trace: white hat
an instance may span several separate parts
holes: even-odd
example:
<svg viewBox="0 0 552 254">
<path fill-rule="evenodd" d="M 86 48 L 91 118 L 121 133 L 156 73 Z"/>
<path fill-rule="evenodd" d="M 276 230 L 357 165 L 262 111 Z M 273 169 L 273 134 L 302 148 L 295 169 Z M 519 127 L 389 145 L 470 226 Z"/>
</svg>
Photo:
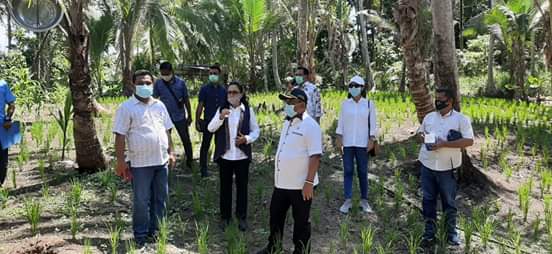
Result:
<svg viewBox="0 0 552 254">
<path fill-rule="evenodd" d="M 354 83 L 364 86 L 365 84 L 365 82 L 363 78 L 358 75 L 357 75 L 353 77 L 352 77 L 349 83 Z"/>
</svg>

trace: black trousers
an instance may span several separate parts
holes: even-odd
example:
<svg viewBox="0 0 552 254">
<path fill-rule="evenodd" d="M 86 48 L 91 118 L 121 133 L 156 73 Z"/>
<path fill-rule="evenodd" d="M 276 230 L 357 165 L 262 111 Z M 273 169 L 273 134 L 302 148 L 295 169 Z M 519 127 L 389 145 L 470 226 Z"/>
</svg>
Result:
<svg viewBox="0 0 552 254">
<path fill-rule="evenodd" d="M 303 201 L 302 190 L 288 190 L 275 188 L 273 192 L 270 207 L 270 232 L 268 248 L 273 250 L 281 247 L 284 228 L 288 209 L 291 205 L 294 222 L 293 237 L 293 241 L 295 248 L 293 253 L 296 254 L 310 253 L 310 245 L 311 227 L 309 219 L 312 200 L 307 201 Z"/>
<path fill-rule="evenodd" d="M 203 133 L 201 146 L 200 149 L 200 168 L 202 173 L 207 173 L 208 157 L 209 150 L 213 136 L 213 133 L 212 133 L 207 130 L 206 129 Z"/>
<path fill-rule="evenodd" d="M 232 208 L 233 179 L 235 174 L 236 190 L 237 194 L 235 215 L 239 219 L 246 219 L 247 215 L 248 184 L 249 166 L 250 162 L 247 160 L 230 161 L 230 160 L 221 159 L 218 161 L 220 173 L 220 208 L 221 218 L 224 220 L 230 220 Z"/>
<path fill-rule="evenodd" d="M 2 186 L 6 178 L 7 173 L 8 159 L 8 149 L 1 149 L 1 144 L 0 147 L 0 187 Z"/>
<path fill-rule="evenodd" d="M 192 146 L 190 138 L 188 125 L 186 119 L 185 119 L 181 121 L 173 122 L 173 123 L 180 137 L 182 144 L 183 144 L 187 162 L 191 162 L 193 159 L 193 153 Z"/>
</svg>

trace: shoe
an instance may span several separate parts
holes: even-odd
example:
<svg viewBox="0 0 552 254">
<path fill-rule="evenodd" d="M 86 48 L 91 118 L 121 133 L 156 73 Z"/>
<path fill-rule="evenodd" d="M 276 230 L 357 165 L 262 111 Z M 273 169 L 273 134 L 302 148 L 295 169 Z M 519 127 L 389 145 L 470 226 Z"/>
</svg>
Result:
<svg viewBox="0 0 552 254">
<path fill-rule="evenodd" d="M 202 178 L 206 178 L 210 176 L 210 175 L 207 170 L 202 170 L 201 172 L 201 176 Z"/>
<path fill-rule="evenodd" d="M 347 214 L 348 213 L 352 206 L 352 200 L 350 199 L 346 199 L 342 206 L 339 209 L 339 211 L 345 214 Z"/>
<path fill-rule="evenodd" d="M 460 246 L 461 244 L 460 237 L 459 239 L 458 235 L 456 235 L 449 237 L 448 242 L 448 244 L 451 246 Z"/>
<path fill-rule="evenodd" d="M 157 233 L 148 233 L 148 234 L 145 239 L 146 243 L 156 243 L 157 241 Z"/>
<path fill-rule="evenodd" d="M 426 249 L 424 248 L 429 248 L 433 246 L 435 244 L 435 240 L 434 238 L 424 237 L 423 237 L 421 242 L 420 247 Z"/>
<path fill-rule="evenodd" d="M 134 240 L 136 249 L 140 249 L 145 248 L 146 242 L 147 241 L 146 238 L 138 238 Z"/>
<path fill-rule="evenodd" d="M 371 207 L 368 202 L 368 200 L 364 199 L 362 199 L 361 202 L 361 208 L 363 212 L 368 213 L 372 213 L 373 211 Z"/>
<path fill-rule="evenodd" d="M 239 219 L 239 223 L 238 226 L 239 230 L 243 232 L 247 231 L 248 227 L 248 223 L 247 223 L 246 219 Z"/>
</svg>

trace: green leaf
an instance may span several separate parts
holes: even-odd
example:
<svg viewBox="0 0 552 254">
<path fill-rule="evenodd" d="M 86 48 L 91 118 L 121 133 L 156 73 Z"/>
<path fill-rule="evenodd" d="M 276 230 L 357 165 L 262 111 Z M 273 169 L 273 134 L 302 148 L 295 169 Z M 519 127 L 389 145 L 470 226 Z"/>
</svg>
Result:
<svg viewBox="0 0 552 254">
<path fill-rule="evenodd" d="M 247 33 L 254 33 L 262 29 L 263 22 L 266 17 L 266 5 L 265 0 L 242 0 L 243 20 L 245 25 L 245 29 Z"/>
</svg>

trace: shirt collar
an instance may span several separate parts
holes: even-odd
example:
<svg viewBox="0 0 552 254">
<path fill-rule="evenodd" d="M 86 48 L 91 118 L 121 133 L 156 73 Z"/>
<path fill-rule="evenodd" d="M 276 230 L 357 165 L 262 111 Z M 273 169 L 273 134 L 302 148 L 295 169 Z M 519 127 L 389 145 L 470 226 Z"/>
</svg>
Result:
<svg viewBox="0 0 552 254">
<path fill-rule="evenodd" d="M 133 94 L 130 99 L 133 104 L 137 104 L 142 103 L 142 104 L 151 105 L 155 103 L 157 103 L 157 99 L 156 99 L 152 97 L 150 101 L 150 103 L 144 103 L 141 101 L 137 99 L 135 94 Z"/>
<path fill-rule="evenodd" d="M 245 106 L 242 102 L 240 105 L 240 106 L 237 107 L 238 108 L 242 111 L 245 111 Z M 236 107 L 232 107 L 234 106 L 230 105 L 231 109 L 235 109 Z"/>
<path fill-rule="evenodd" d="M 363 103 L 363 102 L 367 101 L 367 99 L 363 97 L 362 96 L 358 102 L 358 104 L 359 103 Z M 357 102 L 355 102 L 355 101 L 352 97 L 347 99 L 349 100 L 347 101 L 353 102 L 353 103 L 357 103 Z"/>
<path fill-rule="evenodd" d="M 443 115 L 439 112 L 437 112 L 440 117 L 444 119 L 445 118 L 446 118 L 450 117 L 455 110 L 453 109 L 451 109 L 447 114 Z"/>
</svg>

